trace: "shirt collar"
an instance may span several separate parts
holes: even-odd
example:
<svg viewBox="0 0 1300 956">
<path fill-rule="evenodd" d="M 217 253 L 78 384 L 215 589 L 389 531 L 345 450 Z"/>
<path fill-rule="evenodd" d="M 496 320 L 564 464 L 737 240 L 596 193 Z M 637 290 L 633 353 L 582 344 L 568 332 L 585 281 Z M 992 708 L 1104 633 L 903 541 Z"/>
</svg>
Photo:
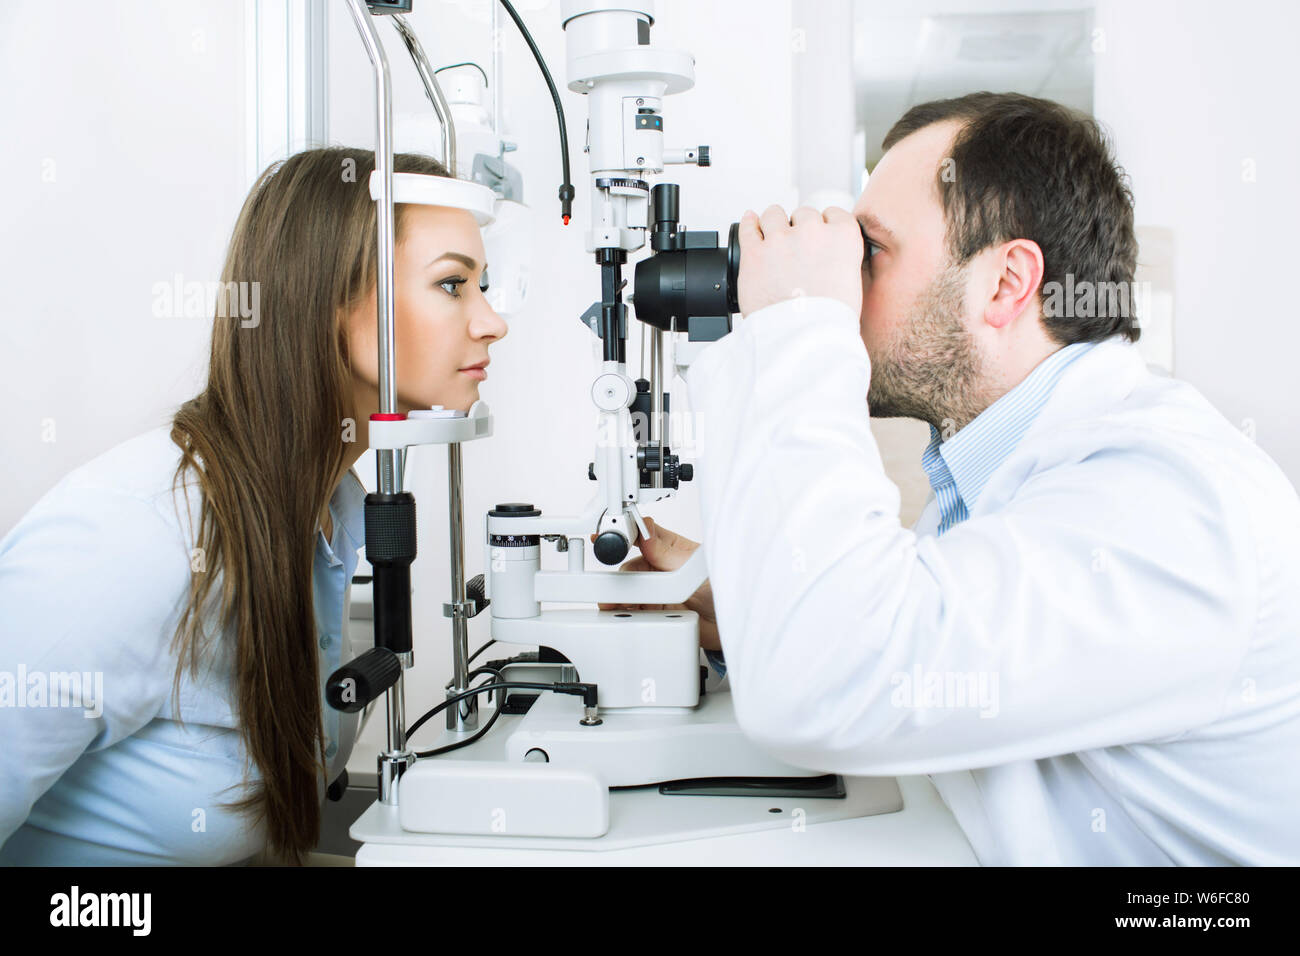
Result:
<svg viewBox="0 0 1300 956">
<path fill-rule="evenodd" d="M 355 471 L 350 468 L 337 486 L 331 498 L 329 506 L 333 520 L 335 541 L 355 554 L 364 544 L 364 503 L 366 491 Z M 326 549 L 332 563 L 339 559 L 332 542 L 326 542 Z M 341 531 L 343 540 L 338 537 Z"/>
<path fill-rule="evenodd" d="M 931 440 L 923 456 L 923 465 L 935 490 L 950 477 L 968 511 L 972 510 L 989 478 L 1015 448 L 1047 401 L 1065 369 L 1098 343 L 1081 341 L 1059 349 L 1037 365 L 1024 380 L 992 404 L 966 426 L 947 439 L 931 424 Z"/>
</svg>

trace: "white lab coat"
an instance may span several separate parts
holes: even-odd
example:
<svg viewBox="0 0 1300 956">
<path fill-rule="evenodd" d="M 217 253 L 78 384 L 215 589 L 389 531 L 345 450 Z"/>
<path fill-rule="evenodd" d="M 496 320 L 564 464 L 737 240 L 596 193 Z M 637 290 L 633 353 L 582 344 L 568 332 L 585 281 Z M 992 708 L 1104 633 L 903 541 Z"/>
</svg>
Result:
<svg viewBox="0 0 1300 956">
<path fill-rule="evenodd" d="M 899 491 L 885 475 L 864 404 L 871 372 L 856 313 L 836 300 L 808 297 L 760 309 L 702 354 L 686 374 L 699 442 L 698 477 L 708 567 L 738 720 L 745 733 L 791 764 L 854 775 L 929 774 L 984 864 L 1300 864 L 1300 500 L 1277 466 L 1189 385 L 1149 373 L 1134 346 L 1117 338 L 1101 343 L 1071 364 L 1019 445 L 990 477 L 968 519 L 939 537 L 933 499 L 913 531 L 899 525 Z M 977 687 L 991 692 L 972 707 Z"/>
</svg>

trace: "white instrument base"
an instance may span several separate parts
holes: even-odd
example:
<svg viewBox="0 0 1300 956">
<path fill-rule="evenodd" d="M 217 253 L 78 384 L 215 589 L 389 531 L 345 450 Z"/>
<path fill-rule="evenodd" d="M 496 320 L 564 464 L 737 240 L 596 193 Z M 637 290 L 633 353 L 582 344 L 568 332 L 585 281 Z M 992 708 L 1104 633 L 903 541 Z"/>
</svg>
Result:
<svg viewBox="0 0 1300 956">
<path fill-rule="evenodd" d="M 507 739 L 506 760 L 521 762 L 532 749 L 544 751 L 551 766 L 589 770 L 603 779 L 608 787 L 638 786 L 699 777 L 742 776 L 786 777 L 819 776 L 822 772 L 788 766 L 758 749 L 741 732 L 735 720 L 730 691 L 714 691 L 704 695 L 696 707 L 688 709 L 601 710 L 602 724 L 591 728 L 578 723 L 584 712 L 580 698 L 543 692 Z"/>
</svg>

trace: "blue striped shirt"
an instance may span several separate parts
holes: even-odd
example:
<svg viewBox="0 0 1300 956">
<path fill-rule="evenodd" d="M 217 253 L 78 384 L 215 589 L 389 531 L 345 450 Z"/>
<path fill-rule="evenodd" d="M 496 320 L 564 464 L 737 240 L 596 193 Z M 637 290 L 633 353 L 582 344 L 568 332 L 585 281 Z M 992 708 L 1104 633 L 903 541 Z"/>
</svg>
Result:
<svg viewBox="0 0 1300 956">
<path fill-rule="evenodd" d="M 945 440 L 940 430 L 931 425 L 931 440 L 922 457 L 922 465 L 939 504 L 940 516 L 936 534 L 940 535 L 968 517 L 989 478 L 1016 447 L 1051 395 L 1060 377 L 1069 365 L 1097 343 L 1083 342 L 1065 346 L 1045 359 L 1020 383 L 994 402 L 967 425 Z"/>
</svg>

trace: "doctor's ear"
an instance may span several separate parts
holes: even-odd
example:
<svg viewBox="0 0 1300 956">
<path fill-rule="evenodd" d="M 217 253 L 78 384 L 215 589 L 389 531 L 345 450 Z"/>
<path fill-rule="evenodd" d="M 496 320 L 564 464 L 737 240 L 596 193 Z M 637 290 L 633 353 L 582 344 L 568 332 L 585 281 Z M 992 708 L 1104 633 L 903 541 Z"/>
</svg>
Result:
<svg viewBox="0 0 1300 956">
<path fill-rule="evenodd" d="M 1017 238 L 988 251 L 992 258 L 990 262 L 992 294 L 984 309 L 984 322 L 993 328 L 1002 329 L 1018 318 L 1035 299 L 1040 287 L 1044 272 L 1042 251 L 1036 242 Z"/>
</svg>

